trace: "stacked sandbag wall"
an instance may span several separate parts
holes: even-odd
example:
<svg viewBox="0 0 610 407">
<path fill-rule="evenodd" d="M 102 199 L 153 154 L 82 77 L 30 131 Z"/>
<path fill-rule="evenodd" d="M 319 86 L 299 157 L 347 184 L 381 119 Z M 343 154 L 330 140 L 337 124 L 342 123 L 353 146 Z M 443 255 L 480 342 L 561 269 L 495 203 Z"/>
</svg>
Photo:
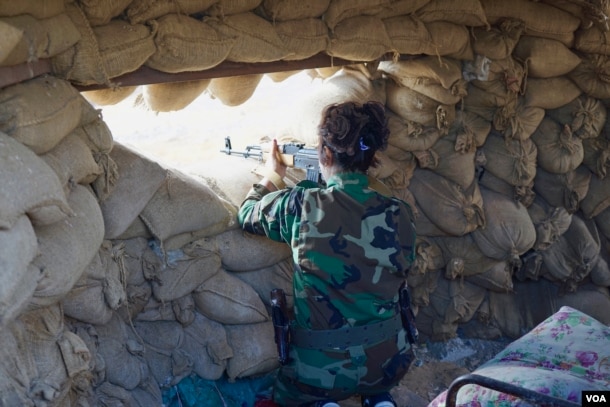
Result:
<svg viewBox="0 0 610 407">
<path fill-rule="evenodd" d="M 290 135 L 314 147 L 318 116 L 325 104 L 350 100 L 376 100 L 386 105 L 393 134 L 373 174 L 415 209 L 418 232 L 417 259 L 409 277 L 420 330 L 427 339 L 442 340 L 456 336 L 458 328 L 475 337 L 517 337 L 563 305 L 571 305 L 607 323 L 609 274 L 610 198 L 607 182 L 609 137 L 605 118 L 610 92 L 605 88 L 604 9 L 566 2 L 556 7 L 547 2 L 464 1 L 323 1 L 301 9 L 302 2 L 266 1 L 155 2 L 155 8 L 145 1 L 104 2 L 48 0 L 42 15 L 36 2 L 0 4 L 0 27 L 12 41 L 2 44 L 0 64 L 10 66 L 42 58 L 52 59 L 53 73 L 0 89 L 0 318 L 3 356 L 0 365 L 0 405 L 161 405 L 162 392 L 190 374 L 208 379 L 252 377 L 278 367 L 267 300 L 271 288 L 281 287 L 290 293 L 292 262 L 287 246 L 242 233 L 235 223 L 236 207 L 200 180 L 155 162 L 130 146 L 115 141 L 102 116 L 72 85 L 108 84 L 115 93 L 122 89 L 112 79 L 144 65 L 167 72 L 207 69 L 224 61 L 259 62 L 305 58 L 319 52 L 355 61 L 372 60 L 393 52 L 395 59 L 332 70 L 318 93 L 302 98 Z M 226 80 L 214 83 L 214 96 L 235 104 L 244 99 L 225 91 Z M 164 104 L 162 85 L 146 89 L 147 100 Z M 177 27 L 199 37 L 188 43 L 175 33 L 162 34 Z M 309 46 L 301 53 L 294 36 L 300 32 Z M 213 83 L 194 83 L 189 98 Z M 47 27 L 60 33 L 42 32 L 50 18 L 64 19 Z M 68 34 L 65 40 L 43 43 L 58 34 Z"/>
</svg>

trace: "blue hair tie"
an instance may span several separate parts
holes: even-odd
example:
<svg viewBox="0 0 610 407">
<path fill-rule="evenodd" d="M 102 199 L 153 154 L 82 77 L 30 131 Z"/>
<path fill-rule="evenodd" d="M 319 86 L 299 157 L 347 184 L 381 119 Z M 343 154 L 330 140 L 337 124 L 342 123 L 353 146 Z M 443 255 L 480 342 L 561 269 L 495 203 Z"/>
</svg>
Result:
<svg viewBox="0 0 610 407">
<path fill-rule="evenodd" d="M 359 141 L 360 149 L 363 151 L 369 150 L 370 146 L 369 148 L 365 143 L 364 144 L 363 137 L 360 137 Z"/>
</svg>

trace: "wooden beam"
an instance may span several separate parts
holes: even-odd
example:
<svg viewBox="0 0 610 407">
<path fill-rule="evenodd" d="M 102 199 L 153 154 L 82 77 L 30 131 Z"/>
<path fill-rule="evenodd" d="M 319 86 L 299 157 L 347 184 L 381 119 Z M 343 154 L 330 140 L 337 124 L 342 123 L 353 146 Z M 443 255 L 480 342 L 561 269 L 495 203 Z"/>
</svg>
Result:
<svg viewBox="0 0 610 407">
<path fill-rule="evenodd" d="M 42 59 L 37 61 L 11 66 L 0 66 L 0 88 L 1 88 L 27 80 L 31 79 L 42 74 L 51 72 L 51 65 L 50 60 Z"/>
<path fill-rule="evenodd" d="M 192 71 L 176 73 L 166 73 L 144 66 L 133 72 L 111 79 L 111 83 L 120 86 L 133 86 L 160 83 L 190 81 L 253 74 L 280 72 L 335 66 L 340 66 L 359 63 L 338 58 L 334 58 L 325 54 L 319 54 L 307 59 L 291 61 L 277 61 L 265 63 L 242 63 L 225 61 L 215 67 L 201 71 Z M 73 85 L 81 91 L 86 91 L 103 89 L 109 87 L 105 85 L 93 85 L 87 86 Z"/>
<path fill-rule="evenodd" d="M 324 53 L 320 53 L 307 59 L 290 61 L 278 61 L 263 63 L 244 63 L 225 61 L 215 67 L 206 70 L 175 73 L 166 73 L 144 66 L 132 72 L 110 79 L 111 85 L 126 86 L 134 86 L 159 83 L 192 81 L 197 80 L 253 74 L 270 73 L 338 66 L 362 63 L 366 61 L 353 61 L 332 57 Z M 5 67 L 0 66 L 0 88 L 28 80 L 45 73 L 52 73 L 52 68 L 50 60 L 42 59 L 34 62 Z M 107 84 L 82 85 L 72 84 L 80 91 L 98 90 L 108 88 Z M 414 58 L 418 56 L 402 56 L 398 59 L 408 59 Z M 381 59 L 391 59 L 394 57 L 388 54 Z"/>
</svg>

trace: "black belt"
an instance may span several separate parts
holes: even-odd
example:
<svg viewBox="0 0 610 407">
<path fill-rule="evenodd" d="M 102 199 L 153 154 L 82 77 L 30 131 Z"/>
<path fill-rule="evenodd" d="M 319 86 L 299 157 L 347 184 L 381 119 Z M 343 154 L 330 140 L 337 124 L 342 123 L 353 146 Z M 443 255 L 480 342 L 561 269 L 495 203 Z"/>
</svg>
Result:
<svg viewBox="0 0 610 407">
<path fill-rule="evenodd" d="M 291 327 L 291 337 L 290 342 L 296 346 L 311 349 L 346 349 L 350 347 L 359 345 L 368 346 L 390 339 L 399 333 L 403 327 L 400 314 L 397 314 L 393 317 L 384 321 L 361 326 L 349 327 L 345 327 L 329 330 L 313 330 L 297 327 Z"/>
</svg>

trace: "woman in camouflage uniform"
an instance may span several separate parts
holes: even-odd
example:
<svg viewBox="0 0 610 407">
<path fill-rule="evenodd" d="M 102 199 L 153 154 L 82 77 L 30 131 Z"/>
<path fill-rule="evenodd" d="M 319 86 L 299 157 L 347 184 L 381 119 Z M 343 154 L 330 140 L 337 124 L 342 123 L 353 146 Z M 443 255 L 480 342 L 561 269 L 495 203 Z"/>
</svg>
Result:
<svg viewBox="0 0 610 407">
<path fill-rule="evenodd" d="M 250 190 L 239 211 L 238 218 L 242 229 L 290 244 L 295 267 L 293 279 L 294 319 L 291 324 L 289 361 L 280 368 L 274 389 L 274 401 L 283 406 L 339 406 L 334 402 L 361 394 L 363 406 L 395 407 L 389 391 L 406 373 L 414 357 L 400 319 L 399 290 L 414 259 L 415 231 L 411 209 L 404 201 L 373 190 L 366 173 L 369 167 L 376 165 L 375 152 L 386 147 L 389 134 L 383 105 L 372 101 L 362 104 L 347 102 L 325 108 L 319 128 L 319 164 L 326 186 L 310 181 L 302 181 L 292 188 L 286 188 L 282 180 L 287 167 L 282 163 L 275 139 L 267 166 L 268 174 Z"/>
</svg>

